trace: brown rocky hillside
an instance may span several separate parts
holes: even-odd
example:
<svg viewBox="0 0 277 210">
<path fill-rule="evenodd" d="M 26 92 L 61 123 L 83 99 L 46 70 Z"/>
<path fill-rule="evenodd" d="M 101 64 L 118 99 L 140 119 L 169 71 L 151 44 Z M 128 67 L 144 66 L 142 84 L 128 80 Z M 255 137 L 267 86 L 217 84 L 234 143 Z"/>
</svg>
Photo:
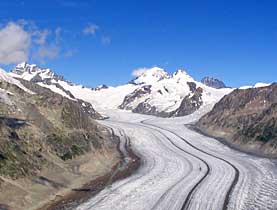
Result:
<svg viewBox="0 0 277 210">
<path fill-rule="evenodd" d="M 92 180 L 94 176 L 102 175 L 108 172 L 119 162 L 120 155 L 117 149 L 117 142 L 106 128 L 97 123 L 94 119 L 101 117 L 92 107 L 90 104 L 79 100 L 72 100 L 55 93 L 48 89 L 27 81 L 20 81 L 23 85 L 35 94 L 30 94 L 16 85 L 0 80 L 0 205 L 7 205 L 14 209 L 30 209 L 45 202 L 51 198 L 58 192 L 64 192 L 75 187 L 79 187 L 84 183 Z"/>
<path fill-rule="evenodd" d="M 269 155 L 277 156 L 277 83 L 273 83 L 272 85 L 264 87 L 244 89 L 237 89 L 228 95 L 222 98 L 214 107 L 211 112 L 202 117 L 197 124 L 197 127 L 203 132 L 216 137 L 224 138 L 229 142 L 247 150 Z"/>
</svg>

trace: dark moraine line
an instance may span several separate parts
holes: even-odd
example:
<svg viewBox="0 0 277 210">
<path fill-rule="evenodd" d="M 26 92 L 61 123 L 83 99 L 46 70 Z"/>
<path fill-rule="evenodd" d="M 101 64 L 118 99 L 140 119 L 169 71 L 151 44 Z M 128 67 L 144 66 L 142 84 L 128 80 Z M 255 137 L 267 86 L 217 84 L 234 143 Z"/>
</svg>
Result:
<svg viewBox="0 0 277 210">
<path fill-rule="evenodd" d="M 177 145 L 169 138 L 159 130 L 157 129 L 146 126 L 147 125 L 153 126 L 150 124 L 144 123 L 144 121 L 141 121 L 141 124 L 133 123 L 119 122 L 121 123 L 124 124 L 133 124 L 137 126 L 145 127 L 145 128 L 154 130 L 158 132 L 162 135 L 174 146 L 180 150 L 193 157 L 199 160 L 204 163 L 204 164 L 207 168 L 207 170 L 203 177 L 200 179 L 190 191 L 187 196 L 182 206 L 182 209 L 187 209 L 191 199 L 193 193 L 196 189 L 207 177 L 210 173 L 210 168 L 206 161 L 199 157 L 191 153 L 186 151 Z M 175 186 L 172 186 L 161 196 L 157 203 L 167 194 L 165 193 L 168 193 L 170 189 L 174 187 Z M 152 210 L 156 207 L 156 205 L 151 209 Z M 160 127 L 154 126 L 152 127 L 156 127 L 158 128 Z M 120 121 L 114 121 L 114 122 L 118 122 Z M 112 123 L 113 121 L 110 120 Z M 176 136 L 178 137 L 177 134 Z M 144 124 L 146 125 L 143 125 Z"/>
<path fill-rule="evenodd" d="M 190 191 L 187 196 L 182 206 L 182 209 L 187 209 L 189 206 L 192 196 L 194 192 L 207 177 L 210 173 L 210 168 L 206 161 L 205 161 L 201 158 L 189 152 L 188 152 L 177 145 L 167 136 L 159 130 L 157 129 L 146 126 L 142 126 L 141 124 L 142 127 L 146 127 L 146 128 L 155 130 L 156 131 L 166 138 L 171 144 L 183 152 L 199 160 L 204 163 L 204 164 L 207 168 L 207 170 L 203 177 L 198 181 Z M 160 198 L 157 203 L 157 205 L 169 191 L 178 184 L 181 180 L 180 181 L 176 183 L 167 190 Z M 140 123 L 148 125 L 146 124 L 148 123 L 145 123 L 143 121 Z M 156 208 L 156 204 L 152 209 L 152 210 Z M 147 124 L 149 125 L 151 124 Z M 155 125 L 154 127 L 156 127 Z"/>
<path fill-rule="evenodd" d="M 158 128 L 169 132 L 178 137 L 188 144 L 188 145 L 197 150 L 203 153 L 213 157 L 222 161 L 226 163 L 231 166 L 234 170 L 235 172 L 235 176 L 229 188 L 225 197 L 223 205 L 222 210 L 226 210 L 228 209 L 228 205 L 231 197 L 231 194 L 234 188 L 238 181 L 239 177 L 239 171 L 233 164 L 226 160 L 220 157 L 218 157 L 203 150 L 198 148 L 192 144 L 190 142 L 174 132 L 170 130 L 145 122 L 147 120 L 144 120 L 140 122 L 143 124 L 144 124 Z M 188 208 L 190 202 L 192 197 L 193 191 L 197 189 L 197 187 L 194 187 L 187 197 L 184 203 L 182 210 L 184 210 Z"/>
<path fill-rule="evenodd" d="M 140 158 L 137 154 L 134 154 L 134 151 L 130 150 L 130 142 L 129 137 L 127 137 L 124 131 L 120 128 L 116 128 L 119 132 L 120 135 L 126 140 L 124 145 L 125 149 L 127 152 L 129 157 L 137 158 L 141 159 Z M 140 176 L 134 179 L 132 179 L 125 183 L 119 186 L 112 190 L 110 190 L 110 193 L 114 192 L 118 189 L 124 185 L 125 185 L 133 181 L 133 180 L 141 178 L 143 175 Z M 92 204 L 87 207 L 90 209 L 92 208 L 101 202 L 109 196 L 107 195 L 105 196 L 104 196 L 99 200 Z M 115 129 L 109 126 L 105 125 L 104 126 L 108 128 L 109 128 L 112 134 L 112 135 L 116 136 L 114 130 Z M 124 157 L 124 155 L 121 151 L 119 147 L 118 147 L 120 154 L 121 157 Z M 140 161 L 138 168 L 136 170 L 140 167 L 142 163 Z M 110 182 L 110 178 L 108 182 Z M 111 175 L 114 176 L 114 175 L 115 174 Z"/>
</svg>

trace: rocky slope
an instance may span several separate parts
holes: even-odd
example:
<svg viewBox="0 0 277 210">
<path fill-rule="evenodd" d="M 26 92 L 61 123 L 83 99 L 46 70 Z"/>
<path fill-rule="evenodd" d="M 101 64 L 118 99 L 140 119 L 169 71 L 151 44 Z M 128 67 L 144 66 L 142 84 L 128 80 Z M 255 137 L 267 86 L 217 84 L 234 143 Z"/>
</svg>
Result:
<svg viewBox="0 0 277 210">
<path fill-rule="evenodd" d="M 93 119 L 101 116 L 96 113 L 89 103 L 79 100 L 73 100 L 56 93 L 48 89 L 31 82 L 24 80 L 19 81 L 11 77 L 4 71 L 0 69 L 0 204 L 8 204 L 13 209 L 28 209 L 32 206 L 38 204 L 60 190 L 66 189 L 77 180 L 84 180 L 89 177 L 85 174 L 96 175 L 98 170 L 103 173 L 106 170 L 110 170 L 119 159 L 119 154 L 117 150 L 117 144 L 108 130 L 94 121 Z M 101 165 L 99 161 L 106 162 Z M 85 170 L 80 168 L 86 166 Z"/>
<path fill-rule="evenodd" d="M 225 83 L 215 78 L 211 77 L 205 77 L 200 81 L 204 84 L 210 87 L 212 87 L 218 89 L 222 88 L 226 88 L 228 87 L 224 84 Z"/>
<path fill-rule="evenodd" d="M 277 156 L 277 82 L 271 85 L 263 87 L 243 89 L 236 89 L 230 94 L 224 97 L 214 106 L 213 110 L 201 118 L 197 124 L 197 127 L 202 131 L 210 135 L 226 139 L 230 143 L 237 145 L 249 151 L 256 151 L 260 153 Z"/>
</svg>

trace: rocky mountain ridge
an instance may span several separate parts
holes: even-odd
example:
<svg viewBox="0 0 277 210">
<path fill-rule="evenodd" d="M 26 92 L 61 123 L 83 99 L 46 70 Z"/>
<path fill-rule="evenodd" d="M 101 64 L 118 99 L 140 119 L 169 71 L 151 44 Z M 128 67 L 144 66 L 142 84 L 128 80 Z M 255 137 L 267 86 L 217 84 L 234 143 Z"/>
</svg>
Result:
<svg viewBox="0 0 277 210">
<path fill-rule="evenodd" d="M 225 83 L 215 78 L 211 77 L 205 77 L 200 81 L 204 84 L 210 87 L 212 87 L 218 89 L 222 88 L 226 88 L 228 87 L 224 84 Z"/>
<path fill-rule="evenodd" d="M 237 145 L 249 151 L 258 151 L 258 153 L 269 155 L 277 155 L 277 83 L 274 83 L 268 86 L 244 89 L 237 89 L 228 95 L 222 98 L 214 107 L 211 112 L 202 117 L 197 124 L 197 127 L 204 132 L 215 137 L 223 138 L 232 144 Z"/>
</svg>

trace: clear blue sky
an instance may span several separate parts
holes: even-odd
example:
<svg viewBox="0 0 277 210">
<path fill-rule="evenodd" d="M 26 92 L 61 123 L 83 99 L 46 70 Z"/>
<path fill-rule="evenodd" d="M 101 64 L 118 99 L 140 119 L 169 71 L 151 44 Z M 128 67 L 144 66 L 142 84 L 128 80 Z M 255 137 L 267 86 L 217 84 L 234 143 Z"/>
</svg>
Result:
<svg viewBox="0 0 277 210">
<path fill-rule="evenodd" d="M 160 0 L 113 0 L 49 0 L 45 1 L 29 0 L 10 1 L 5 0 L 0 2 L 0 26 L 4 27 L 10 21 L 16 21 L 23 19 L 34 24 L 39 30 L 47 29 L 51 32 L 48 39 L 54 38 L 54 31 L 60 27 L 60 40 L 57 46 L 59 52 L 52 56 L 46 57 L 42 62 L 42 66 L 46 66 L 63 75 L 68 79 L 77 83 L 93 86 L 104 83 L 111 85 L 121 84 L 131 79 L 131 71 L 140 67 L 150 67 L 156 65 L 164 68 L 171 72 L 179 68 L 184 68 L 194 77 L 198 80 L 207 75 L 216 77 L 224 81 L 227 85 L 235 87 L 260 82 L 273 82 L 277 80 L 277 1 L 263 0 L 189 0 L 178 1 L 170 0 L 166 1 Z M 35 56 L 30 56 L 30 61 L 36 61 Z M 50 46 L 51 39 L 45 43 Z"/>
</svg>

